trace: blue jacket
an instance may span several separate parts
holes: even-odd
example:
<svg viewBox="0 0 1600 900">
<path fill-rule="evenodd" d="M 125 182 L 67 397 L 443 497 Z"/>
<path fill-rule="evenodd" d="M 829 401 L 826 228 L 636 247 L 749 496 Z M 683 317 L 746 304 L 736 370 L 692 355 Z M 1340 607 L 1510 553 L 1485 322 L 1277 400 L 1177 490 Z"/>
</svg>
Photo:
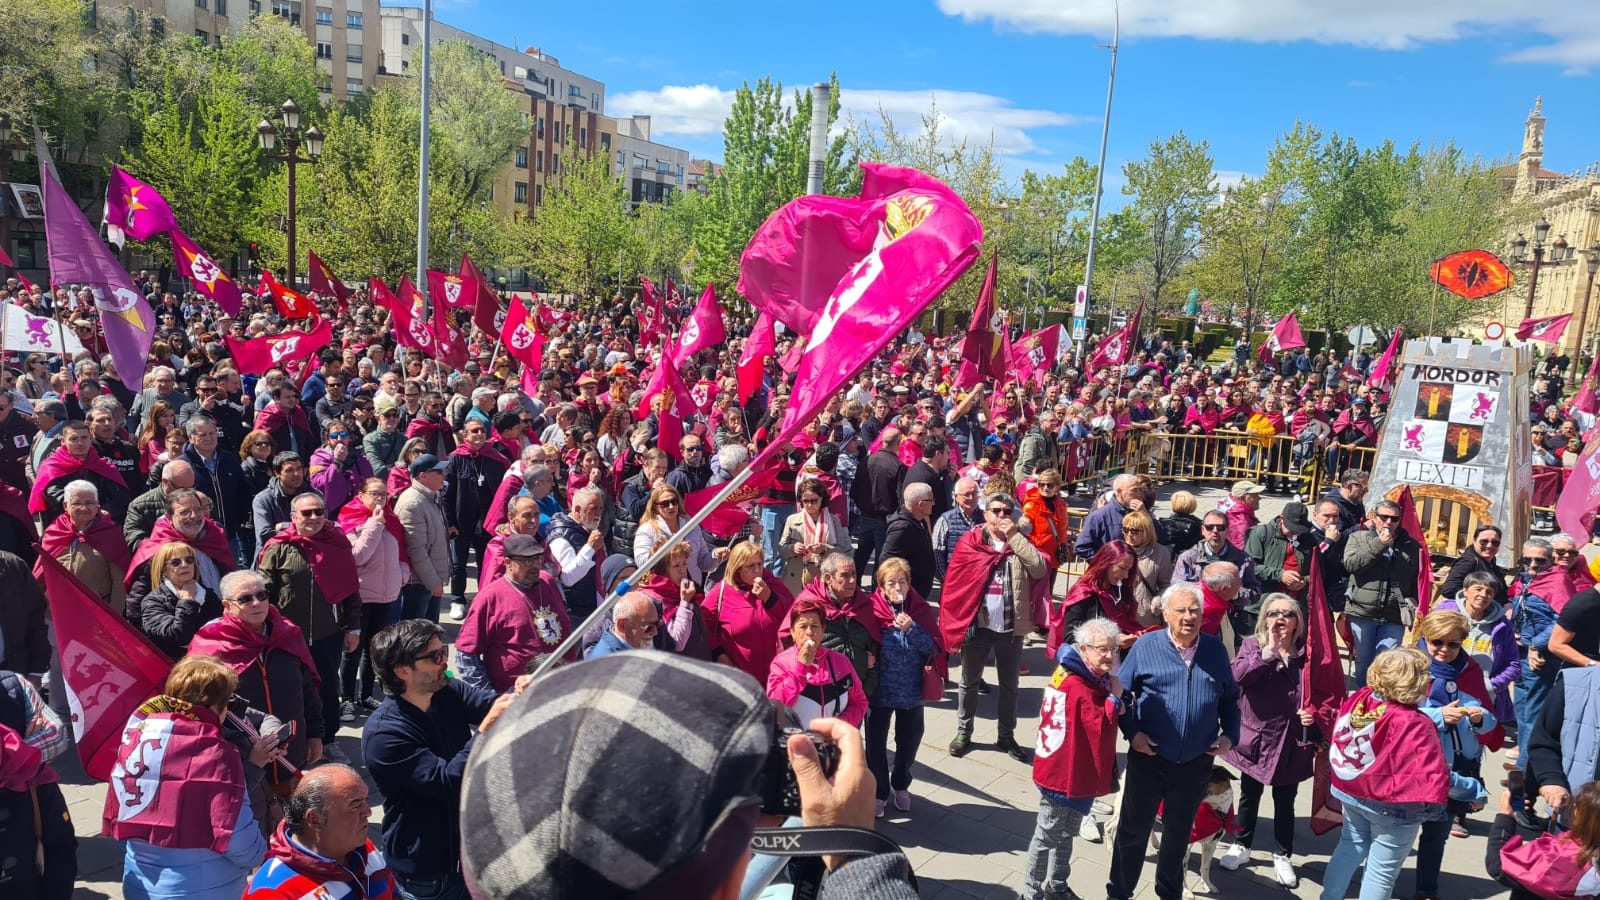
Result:
<svg viewBox="0 0 1600 900">
<path fill-rule="evenodd" d="M 1201 633 L 1192 668 L 1184 664 L 1166 628 L 1139 636 L 1124 660 L 1118 678 L 1135 699 L 1120 717 L 1120 728 L 1129 740 L 1142 731 L 1156 744 L 1157 756 L 1175 763 L 1188 763 L 1207 753 L 1220 734 L 1227 736 L 1236 746 L 1240 738 L 1239 690 L 1226 651 L 1220 639 Z"/>
<path fill-rule="evenodd" d="M 594 659 L 614 653 L 626 651 L 634 649 L 615 634 L 611 628 L 607 628 L 600 639 L 588 653 L 587 659 Z"/>
<path fill-rule="evenodd" d="M 1544 654 L 1559 616 L 1545 599 L 1529 591 L 1525 583 L 1522 590 L 1513 598 L 1512 619 L 1519 644 L 1524 648 L 1534 648 Z"/>
<path fill-rule="evenodd" d="M 458 873 L 461 832 L 459 819 L 460 797 L 464 771 L 480 723 L 496 698 L 496 693 L 466 685 L 459 679 L 451 679 L 445 689 L 434 695 L 426 713 L 408 701 L 389 696 L 369 718 L 362 735 L 362 751 L 367 767 L 385 800 L 381 831 L 383 852 L 396 874 L 405 879 L 430 879 Z"/>
<path fill-rule="evenodd" d="M 125 840 L 123 895 L 127 900 L 237 900 L 244 892 L 248 875 L 261 863 L 267 852 L 267 844 L 256 823 L 249 799 L 246 794 L 233 827 L 233 837 L 226 851 L 218 853 L 208 848 L 164 848 L 139 840 Z"/>
</svg>

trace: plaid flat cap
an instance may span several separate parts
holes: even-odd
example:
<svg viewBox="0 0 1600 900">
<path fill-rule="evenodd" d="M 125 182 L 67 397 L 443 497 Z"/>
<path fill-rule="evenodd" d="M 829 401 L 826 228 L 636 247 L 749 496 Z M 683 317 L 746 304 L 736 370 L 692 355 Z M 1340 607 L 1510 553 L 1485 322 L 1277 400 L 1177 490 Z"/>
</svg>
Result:
<svg viewBox="0 0 1600 900">
<path fill-rule="evenodd" d="M 462 857 L 469 890 L 478 900 L 608 900 L 612 898 L 681 898 L 707 895 L 728 876 L 750 842 L 758 815 L 757 783 L 774 736 L 772 708 L 759 683 L 739 670 L 668 653 L 645 650 L 613 654 L 556 670 L 529 687 L 478 742 L 466 769 L 462 797 Z"/>
</svg>

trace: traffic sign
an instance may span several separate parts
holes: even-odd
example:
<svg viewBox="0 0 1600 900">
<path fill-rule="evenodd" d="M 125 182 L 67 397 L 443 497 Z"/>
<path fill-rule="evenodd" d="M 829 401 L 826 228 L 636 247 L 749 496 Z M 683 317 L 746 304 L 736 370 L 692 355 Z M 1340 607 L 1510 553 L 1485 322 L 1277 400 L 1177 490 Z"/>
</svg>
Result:
<svg viewBox="0 0 1600 900">
<path fill-rule="evenodd" d="M 1506 332 L 1503 324 L 1497 321 L 1492 321 L 1487 324 L 1484 331 L 1486 340 L 1499 340 L 1504 338 Z"/>
<path fill-rule="evenodd" d="M 1087 319 L 1087 297 L 1088 289 L 1086 285 L 1079 285 L 1076 289 L 1073 311 L 1073 316 L 1078 319 Z"/>
<path fill-rule="evenodd" d="M 1086 317 L 1075 316 L 1073 322 L 1072 336 L 1074 341 L 1080 341 L 1084 340 L 1086 333 L 1086 326 L 1087 322 Z"/>
</svg>

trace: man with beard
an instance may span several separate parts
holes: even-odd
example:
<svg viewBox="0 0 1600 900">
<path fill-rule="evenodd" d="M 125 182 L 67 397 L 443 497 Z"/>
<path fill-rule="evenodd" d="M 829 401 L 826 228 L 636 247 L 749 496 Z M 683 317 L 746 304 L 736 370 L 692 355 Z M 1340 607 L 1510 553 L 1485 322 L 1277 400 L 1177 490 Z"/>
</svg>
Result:
<svg viewBox="0 0 1600 900">
<path fill-rule="evenodd" d="M 89 426 L 80 421 L 71 421 L 63 427 L 61 445 L 41 463 L 29 499 L 29 513 L 45 513 L 44 522 L 54 521 L 64 510 L 64 488 L 67 482 L 80 478 L 93 483 L 99 492 L 103 509 L 115 520 L 120 521 L 125 518 L 131 495 L 120 473 L 100 456 L 93 446 L 93 437 Z"/>
<path fill-rule="evenodd" d="M 320 496 L 306 492 L 291 500 L 291 524 L 264 543 L 258 568 L 274 606 L 304 633 L 319 675 L 324 727 L 323 744 L 328 757 L 340 762 L 336 741 L 339 722 L 354 720 L 353 705 L 341 711 L 339 699 L 341 653 L 354 652 L 359 645 L 362 608 L 358 577 L 351 546 L 341 530 L 328 520 L 328 509 Z"/>
<path fill-rule="evenodd" d="M 243 439 L 248 430 L 245 426 L 243 406 L 225 393 L 217 377 L 210 375 L 203 375 L 197 380 L 194 398 L 178 411 L 177 424 L 187 430 L 191 421 L 198 417 L 210 419 L 217 424 L 220 442 L 227 446 L 237 446 Z"/>
<path fill-rule="evenodd" d="M 580 623 L 595 611 L 601 598 L 600 565 L 605 556 L 606 536 L 600 527 L 605 499 L 604 493 L 596 487 L 589 486 L 574 492 L 571 514 L 559 514 L 551 520 L 548 531 L 550 552 L 556 561 L 567 609 L 571 616 Z"/>
</svg>

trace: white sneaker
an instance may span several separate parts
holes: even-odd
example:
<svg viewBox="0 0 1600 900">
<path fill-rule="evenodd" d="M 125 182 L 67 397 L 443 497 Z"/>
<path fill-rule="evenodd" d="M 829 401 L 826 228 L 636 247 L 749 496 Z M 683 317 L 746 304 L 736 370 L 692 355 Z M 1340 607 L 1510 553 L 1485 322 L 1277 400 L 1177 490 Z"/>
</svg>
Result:
<svg viewBox="0 0 1600 900">
<path fill-rule="evenodd" d="M 1251 849 L 1238 843 L 1232 843 L 1223 855 L 1216 860 L 1217 864 L 1229 871 L 1235 871 L 1250 860 L 1251 854 Z"/>
<path fill-rule="evenodd" d="M 1095 815 L 1108 816 L 1114 812 L 1114 808 L 1110 802 L 1102 799 L 1097 799 L 1093 801 L 1092 811 Z"/>
<path fill-rule="evenodd" d="M 1081 820 L 1078 838 L 1094 843 L 1101 843 L 1103 838 L 1100 826 L 1093 816 L 1084 816 Z"/>
<path fill-rule="evenodd" d="M 1275 853 L 1273 857 L 1273 867 L 1276 878 L 1279 883 L 1288 888 L 1293 889 L 1297 887 L 1299 879 L 1296 873 L 1291 859 L 1288 855 Z"/>
<path fill-rule="evenodd" d="M 464 603 L 460 601 L 455 601 L 451 604 L 448 616 L 455 621 L 460 622 L 464 620 L 466 613 L 466 608 Z"/>
</svg>

